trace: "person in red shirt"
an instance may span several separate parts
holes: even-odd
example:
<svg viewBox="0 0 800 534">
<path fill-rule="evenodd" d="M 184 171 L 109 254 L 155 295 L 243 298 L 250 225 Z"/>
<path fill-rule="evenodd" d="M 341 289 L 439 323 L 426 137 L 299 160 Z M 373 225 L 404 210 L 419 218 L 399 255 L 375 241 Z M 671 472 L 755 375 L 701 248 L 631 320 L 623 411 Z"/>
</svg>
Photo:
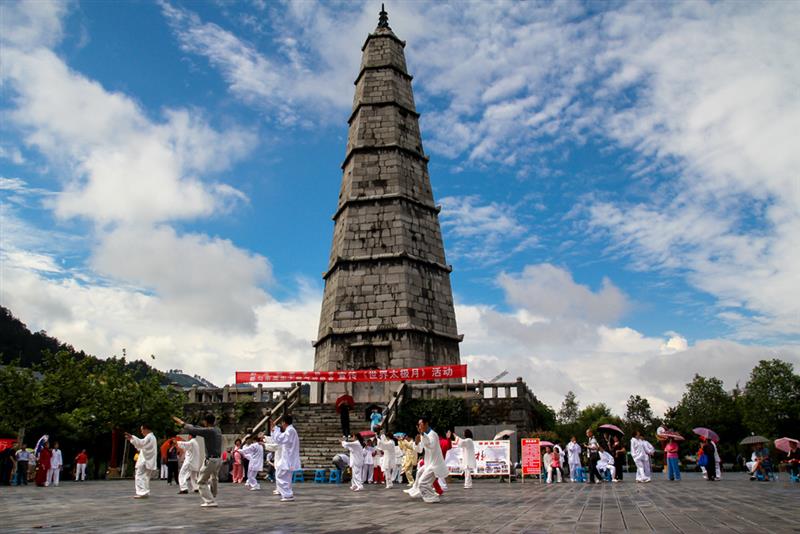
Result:
<svg viewBox="0 0 800 534">
<path fill-rule="evenodd" d="M 48 442 L 46 442 L 39 453 L 35 475 L 35 481 L 36 485 L 42 487 L 46 486 L 47 473 L 50 468 L 52 455 Z"/>
<path fill-rule="evenodd" d="M 86 477 L 86 469 L 88 462 L 88 456 L 86 452 L 86 449 L 82 449 L 81 451 L 75 458 L 76 469 L 75 474 L 75 481 L 85 481 Z"/>
</svg>

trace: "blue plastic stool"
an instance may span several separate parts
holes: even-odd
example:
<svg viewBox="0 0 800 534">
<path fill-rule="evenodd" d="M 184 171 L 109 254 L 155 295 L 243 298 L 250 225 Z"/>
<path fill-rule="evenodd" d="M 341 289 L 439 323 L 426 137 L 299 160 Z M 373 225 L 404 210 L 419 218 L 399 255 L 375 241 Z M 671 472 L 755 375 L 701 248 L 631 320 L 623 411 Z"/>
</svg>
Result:
<svg viewBox="0 0 800 534">
<path fill-rule="evenodd" d="M 341 473 L 341 471 L 337 469 L 332 469 L 330 473 L 330 476 L 328 481 L 329 483 L 333 483 L 340 484 L 342 480 Z"/>
<path fill-rule="evenodd" d="M 304 482 L 304 474 L 302 470 L 298 470 L 293 472 L 292 482 L 294 483 L 299 482 Z"/>
<path fill-rule="evenodd" d="M 326 470 L 324 469 L 316 469 L 315 472 L 314 482 L 317 483 L 326 483 L 327 481 L 326 474 Z"/>
<path fill-rule="evenodd" d="M 613 481 L 612 480 L 611 470 L 609 469 L 608 469 L 604 471 L 604 479 L 609 482 Z"/>
</svg>

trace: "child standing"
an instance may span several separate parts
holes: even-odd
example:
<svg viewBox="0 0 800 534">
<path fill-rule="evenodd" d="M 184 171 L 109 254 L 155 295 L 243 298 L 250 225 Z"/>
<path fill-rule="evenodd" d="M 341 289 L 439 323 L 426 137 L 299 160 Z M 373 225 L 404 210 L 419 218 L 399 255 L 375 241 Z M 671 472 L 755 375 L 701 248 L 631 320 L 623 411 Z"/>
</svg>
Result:
<svg viewBox="0 0 800 534">
<path fill-rule="evenodd" d="M 251 437 L 248 445 L 240 449 L 241 454 L 249 461 L 248 465 L 246 486 L 252 491 L 260 490 L 261 488 L 257 480 L 258 473 L 262 470 L 265 451 L 262 443 L 263 439 L 262 435 L 257 437 Z"/>
</svg>

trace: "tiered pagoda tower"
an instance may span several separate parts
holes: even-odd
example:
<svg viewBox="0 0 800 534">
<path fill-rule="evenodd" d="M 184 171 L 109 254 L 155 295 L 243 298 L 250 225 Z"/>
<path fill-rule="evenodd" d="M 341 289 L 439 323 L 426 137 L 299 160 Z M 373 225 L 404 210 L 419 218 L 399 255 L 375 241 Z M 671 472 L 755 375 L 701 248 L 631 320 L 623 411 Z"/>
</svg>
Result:
<svg viewBox="0 0 800 534">
<path fill-rule="evenodd" d="M 328 269 L 324 274 L 325 285 L 318 336 L 315 346 L 315 370 L 369 369 L 454 364 L 460 363 L 459 344 L 462 338 L 457 332 L 449 275 L 453 268 L 446 263 L 438 215 L 439 209 L 434 203 L 413 94 L 404 54 L 405 42 L 397 38 L 389 26 L 387 12 L 382 8 L 377 29 L 367 37 L 363 46 L 360 71 L 355 81 L 355 92 L 337 209 L 333 217 L 335 228 Z M 386 401 L 393 384 L 354 384 L 352 393 L 357 401 Z M 345 390 L 344 384 L 324 383 L 323 398 L 329 402 Z"/>
</svg>

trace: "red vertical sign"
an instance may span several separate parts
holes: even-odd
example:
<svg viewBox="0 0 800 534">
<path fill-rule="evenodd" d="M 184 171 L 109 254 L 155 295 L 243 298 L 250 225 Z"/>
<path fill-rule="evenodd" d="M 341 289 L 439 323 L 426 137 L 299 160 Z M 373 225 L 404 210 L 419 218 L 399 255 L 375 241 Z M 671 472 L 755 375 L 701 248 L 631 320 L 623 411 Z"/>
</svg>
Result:
<svg viewBox="0 0 800 534">
<path fill-rule="evenodd" d="M 522 440 L 522 475 L 540 475 L 542 467 L 541 464 L 541 457 L 540 438 L 526 438 Z"/>
</svg>

